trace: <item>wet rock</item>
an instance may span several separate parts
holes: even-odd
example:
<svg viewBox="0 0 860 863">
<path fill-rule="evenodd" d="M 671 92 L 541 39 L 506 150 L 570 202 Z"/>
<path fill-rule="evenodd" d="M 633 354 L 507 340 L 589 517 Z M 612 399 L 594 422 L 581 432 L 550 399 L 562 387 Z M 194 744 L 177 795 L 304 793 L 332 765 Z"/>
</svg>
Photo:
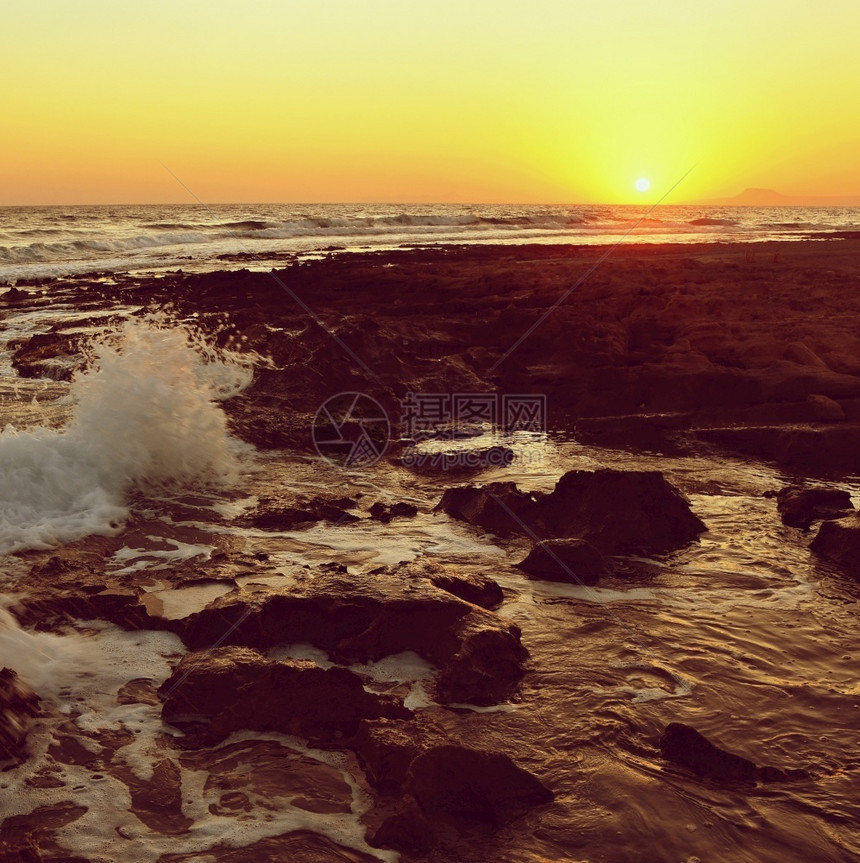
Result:
<svg viewBox="0 0 860 863">
<path fill-rule="evenodd" d="M 808 778 L 806 771 L 799 769 L 784 770 L 771 766 L 757 766 L 754 762 L 718 747 L 693 728 L 681 723 L 670 723 L 665 729 L 660 740 L 660 749 L 664 758 L 687 768 L 700 777 L 728 783 L 746 783 L 780 781 Z"/>
<path fill-rule="evenodd" d="M 516 565 L 528 574 L 544 580 L 564 582 L 574 584 L 595 584 L 605 569 L 603 556 L 591 543 L 581 539 L 554 539 L 541 541 L 535 544 L 525 559 Z"/>
<path fill-rule="evenodd" d="M 165 758 L 154 765 L 152 776 L 147 780 L 143 780 L 136 776 L 129 770 L 119 771 L 119 778 L 128 786 L 131 797 L 131 810 L 141 822 L 151 829 L 159 833 L 171 835 L 186 833 L 195 822 L 183 815 L 182 806 L 181 772 L 178 767 L 172 760 Z"/>
<path fill-rule="evenodd" d="M 524 673 L 524 663 L 528 655 L 520 640 L 520 630 L 515 624 L 497 625 L 491 613 L 476 609 L 476 613 L 466 616 L 457 630 L 458 649 L 447 660 L 437 678 L 435 689 L 437 700 L 443 703 L 472 703 L 480 705 L 494 704 L 504 700 L 515 690 Z"/>
<path fill-rule="evenodd" d="M 758 426 L 742 428 L 715 428 L 695 431 L 695 437 L 733 452 L 773 461 L 795 471 L 810 475 L 848 474 L 860 471 L 860 425 L 855 422 L 846 422 L 829 426 L 792 425 L 787 427 L 777 426 Z"/>
<path fill-rule="evenodd" d="M 838 422 L 846 419 L 845 411 L 837 401 L 825 395 L 819 394 L 811 394 L 807 396 L 807 402 L 811 408 L 815 420 L 821 422 Z"/>
<path fill-rule="evenodd" d="M 412 796 L 398 799 L 392 806 L 382 809 L 378 807 L 363 818 L 368 827 L 367 842 L 373 847 L 390 848 L 407 853 L 425 854 L 432 849 L 436 840 L 436 832 L 433 824 L 426 816 Z"/>
<path fill-rule="evenodd" d="M 213 863 L 378 863 L 378 858 L 338 844 L 325 836 L 306 830 L 297 830 L 277 836 L 261 839 L 248 845 L 237 848 L 221 844 L 209 848 L 202 852 L 196 851 L 187 853 L 165 854 L 158 858 L 158 863 L 198 863 L 202 860 Z"/>
<path fill-rule="evenodd" d="M 815 553 L 831 561 L 841 568 L 845 573 L 860 580 L 860 512 L 840 519 L 823 521 L 810 547 Z"/>
<path fill-rule="evenodd" d="M 353 800 L 352 788 L 345 780 L 341 769 L 305 756 L 300 752 L 273 740 L 245 739 L 213 748 L 206 748 L 183 752 L 179 757 L 181 767 L 208 773 L 203 791 L 205 799 L 212 800 L 208 809 L 214 814 L 237 817 L 260 806 L 264 808 L 289 806 L 320 814 L 350 813 Z"/>
<path fill-rule="evenodd" d="M 684 545 L 707 528 L 692 512 L 686 498 L 657 471 L 624 471 L 603 469 L 595 471 L 570 471 L 560 478 L 551 493 L 539 496 L 523 493 L 512 483 L 495 483 L 482 487 L 462 487 L 447 490 L 436 508 L 454 517 L 504 536 L 514 532 L 544 538 L 576 538 L 587 540 L 603 553 L 661 553 Z"/>
<path fill-rule="evenodd" d="M 411 518 L 416 516 L 418 511 L 417 507 L 411 504 L 404 502 L 399 502 L 389 505 L 379 502 L 375 502 L 370 509 L 370 516 L 374 519 L 386 524 L 390 522 L 393 518 Z"/>
<path fill-rule="evenodd" d="M 286 589 L 258 592 L 239 590 L 221 597 L 185 621 L 182 636 L 193 650 L 223 643 L 252 646 L 264 649 L 282 643 L 309 643 L 326 650 L 337 663 L 364 662 L 411 650 L 442 669 L 440 676 L 441 698 L 485 704 L 508 698 L 525 672 L 527 653 L 521 643 L 520 628 L 490 612 L 467 602 L 431 584 L 426 566 L 417 564 L 365 575 L 348 574 L 334 570 L 318 570 L 313 578 Z"/>
<path fill-rule="evenodd" d="M 578 441 L 604 447 L 631 449 L 637 451 L 647 451 L 670 455 L 678 454 L 684 450 L 680 442 L 682 431 L 690 425 L 691 420 L 689 414 L 647 415 L 634 415 L 623 416 L 589 417 L 578 418 L 575 425 L 575 436 Z"/>
<path fill-rule="evenodd" d="M 501 825 L 523 814 L 532 808 L 553 801 L 554 795 L 535 776 L 519 767 L 506 754 L 476 750 L 456 745 L 443 745 L 431 748 L 417 756 L 410 766 L 405 788 L 416 800 L 424 813 L 430 816 L 441 814 L 472 822 L 476 821 L 494 825 Z"/>
<path fill-rule="evenodd" d="M 327 500 L 318 497 L 301 501 L 295 505 L 285 506 L 274 501 L 260 501 L 256 510 L 249 520 L 251 526 L 266 530 L 287 531 L 313 522 L 326 521 L 339 524 L 356 522 L 360 519 L 346 510 L 355 506 L 357 502 L 349 498 L 342 498 Z"/>
<path fill-rule="evenodd" d="M 436 843 L 441 833 L 464 828 L 473 829 L 476 823 L 496 827 L 523 814 L 531 808 L 552 801 L 553 795 L 536 777 L 516 765 L 507 755 L 470 748 L 450 739 L 440 726 L 425 718 L 417 717 L 409 722 L 382 720 L 362 722 L 357 735 L 345 744 L 356 753 L 368 779 L 378 794 L 377 805 L 363 817 L 371 845 L 406 851 L 425 851 Z"/>
<path fill-rule="evenodd" d="M 28 729 L 33 718 L 39 715 L 39 698 L 18 677 L 16 672 L 8 668 L 1 668 L 0 673 L 0 762 L 22 763 L 27 757 L 26 741 Z"/>
<path fill-rule="evenodd" d="M 494 609 L 501 605 L 504 599 L 504 593 L 498 583 L 486 576 L 476 573 L 462 574 L 440 566 L 435 568 L 427 575 L 433 585 L 466 601 L 487 609 Z"/>
<path fill-rule="evenodd" d="M 690 726 L 679 723 L 670 723 L 663 732 L 660 741 L 661 753 L 665 759 L 686 767 L 698 776 L 729 782 L 754 782 L 758 775 L 758 769 L 752 761 L 719 748 Z"/>
<path fill-rule="evenodd" d="M 382 794 L 397 794 L 406 782 L 410 766 L 416 757 L 430 747 L 451 743 L 447 734 L 441 726 L 419 713 L 409 721 L 387 719 L 365 720 L 359 723 L 356 734 L 344 744 L 356 753 L 368 780 L 375 790 Z"/>
<path fill-rule="evenodd" d="M 819 487 L 789 486 L 779 490 L 777 494 L 777 508 L 784 525 L 800 528 L 805 531 L 809 529 L 813 521 L 839 519 L 849 515 L 854 509 L 849 492 L 841 490 Z"/>
<path fill-rule="evenodd" d="M 75 804 L 69 800 L 37 807 L 27 814 L 6 817 L 0 825 L 0 858 L 5 863 L 41 863 L 41 861 L 57 861 L 57 863 L 91 863 L 88 859 L 70 854 L 66 849 L 60 847 L 54 837 L 55 831 L 79 819 L 88 811 L 87 807 Z"/>
<path fill-rule="evenodd" d="M 445 491 L 435 510 L 444 512 L 454 518 L 484 529 L 500 536 L 506 536 L 523 533 L 523 523 L 527 524 L 533 511 L 535 500 L 533 495 L 519 490 L 513 482 L 497 482 L 478 487 L 468 486 L 452 488 Z"/>
<path fill-rule="evenodd" d="M 185 655 L 158 692 L 163 702 L 162 715 L 165 721 L 184 731 L 194 740 L 209 744 L 220 741 L 236 730 L 245 729 L 295 734 L 316 741 L 333 740 L 353 732 L 359 720 L 378 717 L 405 718 L 412 714 L 393 699 L 367 692 L 360 678 L 347 669 L 338 667 L 323 669 L 309 662 L 268 660 L 252 649 L 235 647 L 219 647 Z"/>
<path fill-rule="evenodd" d="M 11 305 L 24 302 L 31 296 L 27 292 L 20 290 L 14 286 L 0 294 L 0 302 Z"/>
<path fill-rule="evenodd" d="M 25 340 L 13 341 L 9 346 L 13 351 L 12 365 L 22 378 L 47 378 L 67 381 L 71 380 L 75 371 L 83 366 L 83 358 L 80 352 L 81 336 L 53 332 L 36 334 Z"/>
<path fill-rule="evenodd" d="M 594 471 L 570 471 L 559 479 L 552 493 L 539 499 L 535 507 L 537 521 L 544 537 L 575 537 L 589 541 L 600 551 L 610 553 L 662 553 L 684 545 L 706 530 L 705 525 L 692 512 L 686 498 L 657 471 L 622 471 L 610 469 L 601 469 Z"/>
</svg>

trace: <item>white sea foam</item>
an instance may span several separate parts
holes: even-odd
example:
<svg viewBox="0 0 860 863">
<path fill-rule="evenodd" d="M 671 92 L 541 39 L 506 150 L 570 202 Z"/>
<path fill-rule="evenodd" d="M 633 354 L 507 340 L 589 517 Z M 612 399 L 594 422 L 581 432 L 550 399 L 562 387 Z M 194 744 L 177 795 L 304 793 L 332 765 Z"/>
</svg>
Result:
<svg viewBox="0 0 860 863">
<path fill-rule="evenodd" d="M 10 667 L 15 670 L 21 680 L 41 697 L 61 707 L 64 702 L 62 692 L 74 677 L 90 672 L 98 663 L 98 655 L 91 640 L 82 635 L 60 636 L 49 633 L 23 631 L 9 612 L 4 608 L 0 608 L 0 667 Z"/>
<path fill-rule="evenodd" d="M 65 429 L 33 428 L 21 431 L 8 427 L 0 433 L 0 554 L 28 548 L 45 548 L 92 533 L 114 533 L 127 514 L 126 494 L 134 487 L 148 492 L 173 486 L 221 486 L 234 482 L 238 475 L 237 445 L 227 434 L 225 416 L 215 402 L 240 392 L 250 381 L 251 369 L 233 359 L 216 355 L 187 330 L 158 320 L 134 320 L 93 348 L 90 368 L 73 382 L 70 397 L 75 403 L 73 418 Z"/>
</svg>

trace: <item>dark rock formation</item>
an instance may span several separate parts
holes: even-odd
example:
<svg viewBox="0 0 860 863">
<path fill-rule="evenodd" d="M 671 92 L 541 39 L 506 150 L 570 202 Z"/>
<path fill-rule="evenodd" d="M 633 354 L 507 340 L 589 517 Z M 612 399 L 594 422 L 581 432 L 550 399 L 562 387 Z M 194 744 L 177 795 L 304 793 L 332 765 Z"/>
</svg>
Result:
<svg viewBox="0 0 860 863">
<path fill-rule="evenodd" d="M 591 543 L 580 539 L 551 539 L 537 542 L 524 560 L 516 565 L 528 574 L 544 580 L 564 582 L 575 584 L 593 584 L 597 582 L 605 567 L 603 557 Z"/>
<path fill-rule="evenodd" d="M 274 731 L 302 736 L 315 741 L 330 741 L 352 733 L 360 719 L 384 717 L 405 718 L 412 714 L 392 698 L 367 692 L 358 676 L 344 668 L 322 669 L 310 662 L 268 660 L 252 649 L 238 647 L 219 647 L 185 655 L 159 690 L 164 720 L 186 732 L 191 738 L 209 744 L 217 742 L 239 729 Z"/>
<path fill-rule="evenodd" d="M 535 509 L 542 537 L 575 537 L 587 540 L 601 551 L 611 553 L 662 553 L 684 545 L 706 529 L 700 519 L 692 513 L 687 499 L 657 471 L 625 471 L 603 469 L 595 471 L 570 471 L 559 479 L 552 493 L 538 500 Z"/>
<path fill-rule="evenodd" d="M 533 495 L 520 491 L 513 482 L 498 482 L 479 487 L 467 486 L 447 489 L 435 509 L 446 513 L 454 518 L 482 528 L 500 536 L 524 533 L 523 523 L 527 524 L 533 510 L 535 499 Z"/>
<path fill-rule="evenodd" d="M 11 305 L 15 305 L 24 302 L 30 298 L 30 294 L 13 286 L 7 290 L 0 294 L 0 302 Z"/>
<path fill-rule="evenodd" d="M 405 788 L 416 800 L 424 812 L 429 815 L 443 814 L 472 822 L 476 821 L 492 825 L 503 824 L 523 814 L 533 807 L 550 802 L 554 795 L 536 777 L 514 764 L 508 756 L 501 753 L 474 750 L 455 745 L 432 747 L 418 756 L 410 766 Z"/>
<path fill-rule="evenodd" d="M 824 521 L 810 546 L 813 551 L 822 557 L 832 561 L 846 573 L 854 578 L 860 579 L 860 512 L 844 518 Z"/>
<path fill-rule="evenodd" d="M 435 844 L 439 833 L 482 825 L 495 828 L 520 816 L 532 808 L 552 801 L 554 795 L 536 777 L 519 767 L 505 754 L 473 749 L 450 740 L 442 728 L 427 720 L 393 721 L 383 720 L 360 722 L 358 733 L 345 744 L 355 751 L 369 781 L 380 796 L 377 806 L 363 818 L 369 827 L 369 842 L 379 847 L 391 847 L 403 851 L 423 851 Z"/>
<path fill-rule="evenodd" d="M 39 714 L 39 698 L 24 684 L 20 681 L 16 672 L 8 668 L 1 668 L 0 673 L 0 762 L 8 762 L 19 763 L 26 760 L 26 740 L 28 727 L 32 719 Z"/>
<path fill-rule="evenodd" d="M 342 498 L 330 500 L 317 497 L 309 499 L 302 499 L 291 505 L 286 505 L 270 500 L 259 501 L 255 512 L 248 518 L 251 526 L 266 530 L 287 531 L 315 522 L 324 521 L 340 524 L 356 522 L 360 519 L 346 510 L 356 506 L 356 501 L 349 498 Z"/>
<path fill-rule="evenodd" d="M 490 704 L 508 698 L 525 672 L 524 663 L 528 655 L 521 643 L 519 628 L 490 612 L 462 600 L 430 583 L 428 568 L 420 563 L 360 576 L 336 571 L 319 571 L 313 579 L 287 589 L 264 592 L 236 591 L 221 597 L 185 621 L 181 635 L 193 650 L 223 643 L 265 648 L 282 643 L 306 642 L 326 650 L 336 662 L 372 661 L 404 651 L 413 651 L 441 668 L 436 693 L 441 700 Z"/>
<path fill-rule="evenodd" d="M 75 371 L 83 366 L 83 358 L 80 352 L 80 337 L 56 332 L 36 333 L 28 339 L 13 342 L 8 346 L 13 349 L 12 365 L 21 377 L 30 378 L 37 378 L 41 377 L 67 381 L 71 379 Z"/>
<path fill-rule="evenodd" d="M 849 492 L 840 490 L 818 487 L 787 486 L 777 492 L 777 508 L 784 525 L 800 528 L 805 531 L 809 529 L 813 521 L 838 519 L 849 515 L 854 509 Z"/>
<path fill-rule="evenodd" d="M 825 395 L 819 394 L 811 394 L 807 396 L 807 402 L 812 409 L 815 420 L 821 422 L 836 422 L 845 420 L 846 416 L 845 412 L 841 405 L 835 400 Z"/>
<path fill-rule="evenodd" d="M 665 729 L 660 740 L 661 753 L 665 759 L 685 767 L 700 777 L 728 783 L 753 783 L 757 781 L 776 781 L 805 778 L 807 774 L 803 770 L 793 769 L 785 771 L 778 768 L 767 766 L 759 767 L 754 762 L 718 747 L 693 728 L 681 723 L 670 723 Z"/>
<path fill-rule="evenodd" d="M 504 601 L 504 594 L 498 583 L 486 576 L 475 573 L 464 574 L 455 572 L 448 568 L 440 566 L 431 568 L 427 575 L 433 585 L 466 601 L 487 609 L 495 609 Z"/>
<path fill-rule="evenodd" d="M 446 490 L 437 508 L 454 517 L 501 535 L 520 533 L 543 538 L 576 538 L 587 540 L 601 551 L 611 553 L 661 553 L 684 545 L 707 528 L 691 511 L 688 501 L 657 471 L 624 471 L 602 469 L 595 471 L 570 471 L 559 479 L 552 493 L 540 496 L 523 493 L 512 483 L 494 483 L 481 487 L 463 487 Z"/>
<path fill-rule="evenodd" d="M 715 428 L 695 432 L 695 438 L 734 452 L 772 461 L 798 472 L 809 475 L 841 475 L 860 471 L 860 424 L 852 421 L 835 425 L 821 426 L 804 425 Z"/>
<path fill-rule="evenodd" d="M 375 502 L 370 509 L 370 517 L 387 524 L 394 518 L 408 518 L 415 517 L 418 511 L 416 506 L 405 502 L 399 502 L 389 505 L 379 502 Z"/>
</svg>

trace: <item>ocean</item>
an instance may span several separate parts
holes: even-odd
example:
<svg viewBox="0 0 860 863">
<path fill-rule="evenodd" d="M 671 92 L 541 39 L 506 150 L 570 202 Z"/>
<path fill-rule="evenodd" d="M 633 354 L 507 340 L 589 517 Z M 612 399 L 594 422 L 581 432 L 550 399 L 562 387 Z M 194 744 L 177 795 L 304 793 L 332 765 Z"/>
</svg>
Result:
<svg viewBox="0 0 860 863">
<path fill-rule="evenodd" d="M 657 206 L 598 206 L 402 204 L 230 204 L 222 205 L 57 206 L 0 208 L 0 283 L 26 279 L 68 276 L 90 272 L 156 272 L 172 268 L 192 272 L 233 268 L 268 269 L 292 255 L 311 255 L 326 250 L 383 250 L 406 246 L 461 243 L 504 244 L 611 244 L 619 241 L 647 243 L 742 242 L 795 239 L 860 228 L 860 208 Z"/>
</svg>

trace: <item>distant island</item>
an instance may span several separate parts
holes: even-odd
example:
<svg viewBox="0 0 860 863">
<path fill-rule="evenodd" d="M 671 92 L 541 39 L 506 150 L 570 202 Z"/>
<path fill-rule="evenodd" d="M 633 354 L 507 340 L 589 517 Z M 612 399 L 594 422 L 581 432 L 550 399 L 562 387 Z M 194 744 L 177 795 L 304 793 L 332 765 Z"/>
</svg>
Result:
<svg viewBox="0 0 860 863">
<path fill-rule="evenodd" d="M 731 197 L 704 199 L 692 202 L 697 205 L 765 207 L 763 206 L 805 206 L 809 207 L 848 206 L 860 206 L 860 195 L 842 196 L 801 196 L 785 195 L 771 189 L 757 188 L 747 188 L 738 195 Z"/>
</svg>

